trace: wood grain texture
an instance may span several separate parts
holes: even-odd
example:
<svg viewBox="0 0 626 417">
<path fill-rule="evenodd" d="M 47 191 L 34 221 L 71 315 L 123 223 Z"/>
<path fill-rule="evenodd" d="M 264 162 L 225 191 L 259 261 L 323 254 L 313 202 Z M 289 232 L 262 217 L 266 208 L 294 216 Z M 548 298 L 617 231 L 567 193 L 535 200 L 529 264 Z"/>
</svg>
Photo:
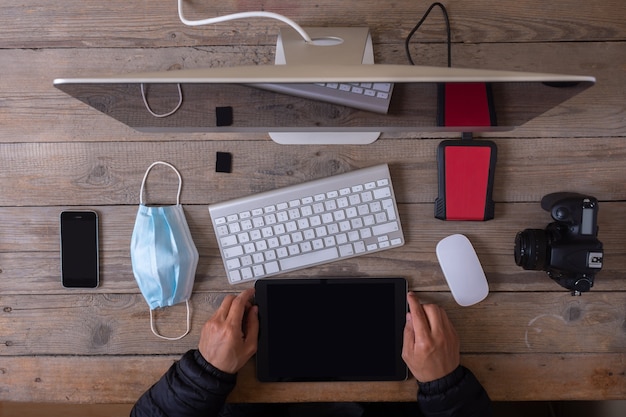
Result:
<svg viewBox="0 0 626 417">
<path fill-rule="evenodd" d="M 110 142 L 19 143 L 0 146 L 0 153 L 4 166 L 0 179 L 6 183 L 2 197 L 4 206 L 73 205 L 137 205 L 140 185 L 146 168 L 155 160 L 165 160 L 178 167 L 184 180 L 181 201 L 184 205 L 214 203 L 245 195 L 378 164 L 383 161 L 389 164 L 399 203 L 433 203 L 437 195 L 436 149 L 441 140 L 404 140 L 380 140 L 368 146 L 278 146 L 271 141 L 255 142 L 239 141 L 217 142 L 212 141 Z M 620 201 L 626 199 L 626 189 L 621 186 L 626 170 L 623 162 L 626 152 L 626 145 L 621 137 L 609 138 L 573 138 L 556 141 L 552 138 L 540 138 L 531 140 L 497 139 L 498 157 L 494 187 L 494 201 L 499 202 L 539 202 L 546 193 L 563 190 L 564 183 L 569 190 L 592 194 L 601 201 Z M 148 204 L 173 204 L 177 185 L 176 177 L 165 169 L 158 169 L 147 181 Z M 215 154 L 219 151 L 233 154 L 233 174 L 215 173 Z M 232 183 L 242 184 L 233 188 Z"/>
<path fill-rule="evenodd" d="M 498 153 L 494 191 L 496 218 L 488 222 L 443 222 L 433 217 L 433 203 L 437 195 L 436 149 L 441 140 L 458 134 L 425 132 L 388 133 L 370 146 L 279 146 L 264 133 L 140 133 L 53 88 L 52 79 L 102 74 L 266 64 L 272 64 L 277 31 L 285 26 L 267 19 L 251 19 L 199 28 L 185 27 L 178 19 L 175 0 L 97 2 L 93 0 L 18 0 L 0 3 L 0 383 L 0 401 L 97 404 L 133 403 L 183 352 L 196 346 L 203 322 L 210 317 L 226 294 L 239 292 L 253 284 L 228 285 L 206 207 L 211 203 L 385 162 L 390 165 L 407 244 L 401 248 L 303 270 L 289 276 L 404 276 L 424 301 L 443 305 L 461 336 L 462 362 L 473 370 L 494 400 L 580 400 L 623 399 L 626 394 L 626 199 L 626 3 L 619 0 L 566 0 L 550 3 L 528 0 L 498 4 L 487 0 L 449 0 L 445 2 L 452 22 L 452 66 L 596 76 L 597 85 L 512 131 L 478 135 L 496 141 Z M 192 334 L 177 343 L 157 340 L 149 330 L 148 308 L 133 278 L 128 250 L 144 170 L 160 158 L 176 165 L 184 178 L 182 201 L 200 259 L 193 295 Z M 552 219 L 538 204 L 543 195 L 557 191 L 577 191 L 600 199 L 599 238 L 605 246 L 605 263 L 592 292 L 573 298 L 542 271 L 524 271 L 514 263 L 512 252 L 515 233 L 526 228 L 544 228 Z M 301 2 L 258 0 L 213 2 L 185 0 L 185 14 L 192 19 L 256 9 L 279 12 L 306 26 L 370 26 L 377 63 L 406 64 L 403 39 L 432 2 L 419 1 Z M 415 380 L 398 383 L 294 384 L 259 384 L 252 360 L 241 372 L 230 402 L 366 401 L 415 401 Z M 66 208 L 95 208 L 101 219 L 101 286 L 95 290 L 66 291 L 60 284 L 58 215 Z M 476 306 L 462 309 L 453 302 L 433 251 L 438 240 L 452 233 L 465 233 L 473 242 L 490 284 L 490 297 Z M 413 58 L 421 65 L 446 65 L 442 14 L 435 10 L 410 45 Z M 147 195 L 152 203 L 172 204 L 177 184 L 168 171 L 155 169 L 148 182 Z M 164 333 L 177 333 L 184 323 L 183 306 L 157 312 L 157 324 Z M 216 175 L 214 168 L 216 151 L 233 153 L 233 173 Z"/>
<path fill-rule="evenodd" d="M 150 355 L 181 354 L 197 345 L 203 323 L 210 318 L 221 302 L 225 293 L 195 291 L 191 301 L 193 312 L 193 328 L 191 334 L 182 340 L 173 342 L 158 340 L 150 331 L 148 306 L 140 294 L 82 294 L 8 295 L 0 297 L 2 321 L 11 322 L 11 326 L 3 325 L 0 355 L 13 356 L 66 355 Z M 622 310 L 626 302 L 626 296 L 622 291 L 612 292 L 595 291 L 582 297 L 573 297 L 568 293 L 508 293 L 492 292 L 484 302 L 470 308 L 462 308 L 455 304 L 449 293 L 419 292 L 421 301 L 443 305 L 460 336 L 462 353 L 610 353 L 623 353 L 621 348 L 626 342 L 626 331 L 623 326 L 626 316 Z M 180 305 L 157 311 L 155 322 L 160 332 L 167 335 L 181 334 L 184 329 L 186 308 Z"/>
<path fill-rule="evenodd" d="M 0 9 L 0 22 L 4 35 L 0 45 L 4 48 L 94 47 L 113 46 L 165 47 L 207 45 L 266 45 L 274 43 L 277 29 L 286 25 L 265 19 L 250 19 L 200 28 L 187 28 L 178 20 L 176 1 L 160 0 L 135 4 L 120 0 L 113 0 L 104 5 L 96 1 L 68 0 L 51 5 L 43 0 L 21 0 L 5 3 Z M 445 3 L 450 12 L 455 42 L 487 43 L 494 42 L 531 42 L 609 40 L 623 40 L 624 29 L 622 17 L 626 14 L 625 5 L 618 0 L 606 1 L 596 0 L 584 2 L 568 0 L 549 5 L 533 0 L 511 3 L 497 7 L 489 0 L 475 0 L 470 3 L 459 0 L 452 0 Z M 261 1 L 257 0 L 243 2 L 230 0 L 217 3 L 211 2 L 186 1 L 184 11 L 188 19 L 200 19 L 242 11 L 259 10 L 273 11 L 289 17 L 303 26 L 370 26 L 375 34 L 377 43 L 400 43 L 432 2 L 403 0 L 384 5 L 372 0 L 362 1 L 350 7 L 351 13 L 345 13 L 345 6 L 330 0 L 323 0 L 312 3 L 286 3 L 280 0 Z M 434 12 L 419 39 L 441 41 L 444 37 L 441 18 Z"/>
<path fill-rule="evenodd" d="M 5 357 L 0 371 L 3 387 L 0 395 L 13 401 L 72 403 L 101 403 L 105 402 L 132 403 L 178 359 L 179 355 L 163 356 L 99 357 L 73 356 Z M 471 368 L 488 391 L 492 400 L 511 401 L 552 400 L 554 386 L 562 387 L 564 381 L 568 381 L 567 389 L 562 389 L 561 400 L 606 399 L 622 399 L 626 365 L 622 354 L 559 354 L 517 354 L 465 355 L 462 359 L 463 364 Z M 417 392 L 415 379 L 391 383 L 260 383 L 255 380 L 253 362 L 242 368 L 237 387 L 227 400 L 233 402 L 291 402 L 342 401 L 379 401 L 381 396 L 390 401 L 415 401 Z M 112 384 L 112 375 L 124 384 Z M 503 384 L 502 380 L 514 380 L 515 384 Z"/>
</svg>

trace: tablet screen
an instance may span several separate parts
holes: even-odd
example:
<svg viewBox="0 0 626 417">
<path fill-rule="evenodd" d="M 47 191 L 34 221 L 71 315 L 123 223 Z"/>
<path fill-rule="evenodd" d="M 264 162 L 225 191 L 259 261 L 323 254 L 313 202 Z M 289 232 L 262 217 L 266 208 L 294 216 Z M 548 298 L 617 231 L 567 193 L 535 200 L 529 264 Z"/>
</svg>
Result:
<svg viewBox="0 0 626 417">
<path fill-rule="evenodd" d="M 256 302 L 259 307 L 260 331 L 257 358 L 257 375 L 260 381 L 345 381 L 404 380 L 407 375 L 407 369 L 401 357 L 403 330 L 405 322 L 407 284 L 403 278 L 332 278 L 328 279 L 264 279 L 256 282 Z"/>
</svg>

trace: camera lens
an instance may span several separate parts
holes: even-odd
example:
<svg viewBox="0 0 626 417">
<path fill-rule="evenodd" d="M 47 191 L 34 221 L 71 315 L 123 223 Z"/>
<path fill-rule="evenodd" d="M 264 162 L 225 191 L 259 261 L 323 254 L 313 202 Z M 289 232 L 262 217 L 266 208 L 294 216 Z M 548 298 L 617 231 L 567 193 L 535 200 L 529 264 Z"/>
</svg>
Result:
<svg viewBox="0 0 626 417">
<path fill-rule="evenodd" d="M 517 233 L 515 240 L 514 255 L 516 264 L 527 270 L 540 270 L 544 269 L 547 255 L 548 238 L 546 232 L 540 229 L 527 229 Z"/>
</svg>

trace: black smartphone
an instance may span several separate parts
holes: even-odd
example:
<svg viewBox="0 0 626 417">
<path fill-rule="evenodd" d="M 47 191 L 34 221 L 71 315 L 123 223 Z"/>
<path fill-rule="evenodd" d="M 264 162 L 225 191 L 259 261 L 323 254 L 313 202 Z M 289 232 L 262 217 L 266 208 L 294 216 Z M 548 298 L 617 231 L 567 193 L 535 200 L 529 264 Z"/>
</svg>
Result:
<svg viewBox="0 0 626 417">
<path fill-rule="evenodd" d="M 98 217 L 95 211 L 63 211 L 60 216 L 61 273 L 63 286 L 69 288 L 94 288 L 98 286 L 99 280 L 99 256 L 98 233 Z"/>
</svg>

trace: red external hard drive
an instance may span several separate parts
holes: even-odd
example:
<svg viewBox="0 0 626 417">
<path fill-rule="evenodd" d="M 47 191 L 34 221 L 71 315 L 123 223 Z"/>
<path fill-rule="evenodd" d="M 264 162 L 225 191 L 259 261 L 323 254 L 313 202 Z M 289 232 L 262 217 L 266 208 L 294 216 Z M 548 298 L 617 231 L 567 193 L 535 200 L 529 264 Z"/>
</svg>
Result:
<svg viewBox="0 0 626 417">
<path fill-rule="evenodd" d="M 477 127 L 488 127 L 497 125 L 497 121 L 491 84 L 487 83 L 443 83 L 438 85 L 438 125 L 448 127 L 468 127 L 470 131 L 475 131 Z"/>
<path fill-rule="evenodd" d="M 494 175 L 497 156 L 497 148 L 494 142 L 479 140 L 447 140 L 440 143 L 438 150 L 438 181 L 439 195 L 435 202 L 435 217 L 444 220 L 472 220 L 477 221 L 494 219 L 494 203 L 492 197 Z"/>
</svg>

